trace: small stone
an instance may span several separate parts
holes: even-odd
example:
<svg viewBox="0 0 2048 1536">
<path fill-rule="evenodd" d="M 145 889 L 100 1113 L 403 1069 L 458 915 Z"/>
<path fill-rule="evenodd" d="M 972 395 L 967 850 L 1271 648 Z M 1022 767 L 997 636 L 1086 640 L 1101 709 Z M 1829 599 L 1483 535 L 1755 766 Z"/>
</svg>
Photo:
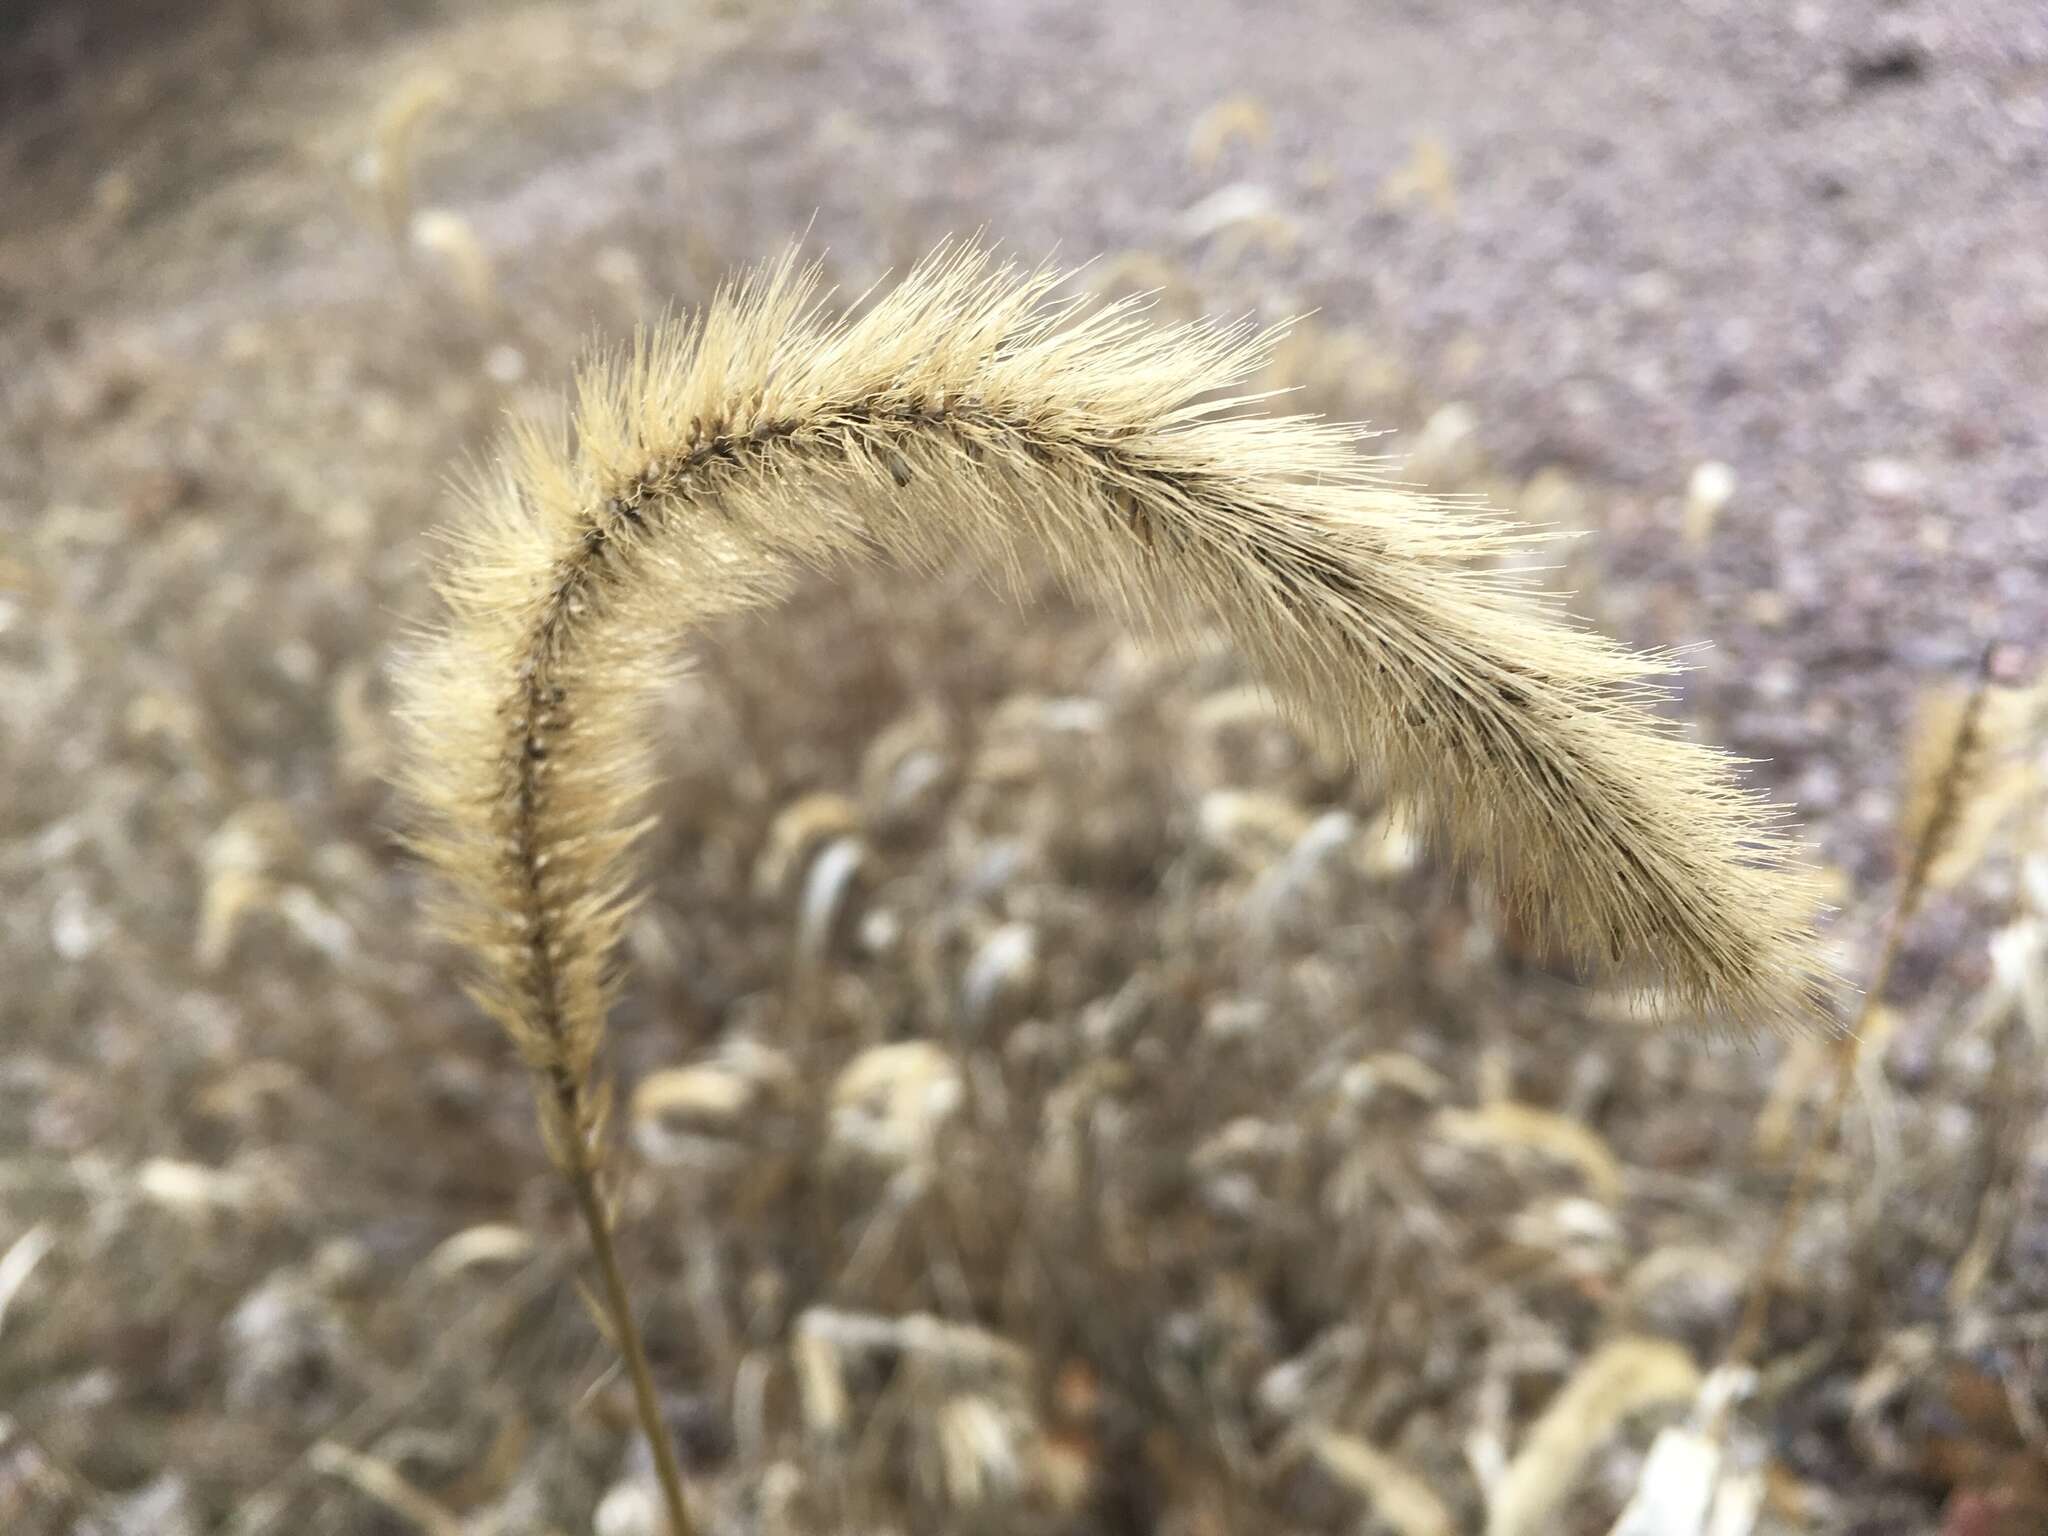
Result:
<svg viewBox="0 0 2048 1536">
<path fill-rule="evenodd" d="M 1628 308 L 1637 314 L 1656 315 L 1667 312 L 1677 296 L 1677 284 L 1668 272 L 1660 268 L 1651 268 L 1628 277 L 1622 287 L 1623 299 Z"/>
<path fill-rule="evenodd" d="M 1697 465 L 1689 478 L 1686 492 L 1682 535 L 1687 549 L 1694 553 L 1702 552 L 1709 543 L 1720 514 L 1733 498 L 1736 488 L 1736 479 L 1732 468 L 1723 462 L 1710 460 Z"/>
<path fill-rule="evenodd" d="M 1876 500 L 1890 504 L 1903 503 L 1917 498 L 1925 488 L 1925 475 L 1918 467 L 1901 460 L 1886 458 L 1866 460 L 1857 468 L 1858 483 L 1863 491 Z"/>
<path fill-rule="evenodd" d="M 1796 697 L 1802 687 L 1802 676 L 1799 668 L 1789 660 L 1777 658 L 1764 664 L 1757 672 L 1754 686 L 1759 697 L 1778 703 L 1783 703 Z"/>
<path fill-rule="evenodd" d="M 1760 589 L 1749 594 L 1743 605 L 1744 616 L 1758 628 L 1775 629 L 1783 626 L 1789 615 L 1789 605 L 1784 594 L 1774 589 Z"/>
</svg>

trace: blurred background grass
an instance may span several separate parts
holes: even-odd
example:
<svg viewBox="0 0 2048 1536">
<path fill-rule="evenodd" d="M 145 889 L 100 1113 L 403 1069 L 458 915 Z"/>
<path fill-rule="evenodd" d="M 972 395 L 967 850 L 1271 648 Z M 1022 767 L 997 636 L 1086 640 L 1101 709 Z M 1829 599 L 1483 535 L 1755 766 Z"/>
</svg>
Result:
<svg viewBox="0 0 2048 1536">
<path fill-rule="evenodd" d="M 1586 532 L 1555 577 L 1581 613 L 1641 644 L 1707 641 L 1680 708 L 1795 803 L 1838 883 L 1837 944 L 1863 975 L 1888 908 L 1913 754 L 1987 644 L 2001 685 L 2027 682 L 2048 597 L 2046 24 L 2031 6 L 1555 7 L 734 4 L 36 4 L 0 23 L 0 1528 L 166 1532 L 651 1530 L 625 1387 L 569 1289 L 580 1246 L 532 1131 L 522 1075 L 415 929 L 416 873 L 389 836 L 387 685 L 452 469 L 512 410 L 547 409 L 576 354 L 803 235 L 851 295 L 953 232 L 1082 260 L 1103 292 L 1155 290 L 1162 313 L 1307 314 L 1273 370 L 1307 408 L 1386 424 L 1412 478 Z M 718 1529 L 1606 1531 L 1726 1350 L 1830 1067 L 1817 1050 L 1645 1034 L 1596 985 L 1554 975 L 1411 838 L 1406 810 L 1278 724 L 1225 653 L 1152 656 L 1052 593 L 1014 612 L 965 572 L 929 583 L 877 571 L 708 636 L 663 721 L 665 784 L 614 1053 L 629 1106 L 622 1223 L 673 1423 Z M 2013 688 L 1936 893 L 1910 928 L 1835 1145 L 1769 1294 L 1759 1385 L 1720 1437 L 1757 1531 L 2036 1531 L 2047 1516 L 2048 1151 L 2037 1134 L 2047 886 L 2026 699 Z"/>
</svg>

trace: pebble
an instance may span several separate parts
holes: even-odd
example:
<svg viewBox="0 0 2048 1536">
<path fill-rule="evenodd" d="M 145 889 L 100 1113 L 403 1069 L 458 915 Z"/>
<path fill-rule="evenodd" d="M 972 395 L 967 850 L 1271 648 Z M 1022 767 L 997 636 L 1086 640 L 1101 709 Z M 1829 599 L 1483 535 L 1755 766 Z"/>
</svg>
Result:
<svg viewBox="0 0 2048 1536">
<path fill-rule="evenodd" d="M 1887 458 L 1877 458 L 1863 461 L 1857 468 L 1857 480 L 1861 489 L 1872 498 L 1888 504 L 1904 503 L 1920 497 L 1925 488 L 1925 475 L 1919 468 L 1904 461 Z"/>
<path fill-rule="evenodd" d="M 1709 460 L 1696 465 L 1688 481 L 1684 508 L 1683 537 L 1687 548 L 1694 553 L 1702 552 L 1710 541 L 1719 516 L 1733 498 L 1736 488 L 1735 474 L 1731 467 L 1722 462 Z"/>
</svg>

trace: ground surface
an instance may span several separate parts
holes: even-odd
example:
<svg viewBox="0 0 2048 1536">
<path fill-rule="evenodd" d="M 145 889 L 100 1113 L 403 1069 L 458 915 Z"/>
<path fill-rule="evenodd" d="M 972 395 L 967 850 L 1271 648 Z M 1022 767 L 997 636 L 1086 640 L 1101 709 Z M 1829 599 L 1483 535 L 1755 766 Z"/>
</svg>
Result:
<svg viewBox="0 0 2048 1536">
<path fill-rule="evenodd" d="M 386 683 L 450 465 L 554 387 L 591 331 L 614 333 L 805 230 L 850 292 L 956 231 L 1097 262 L 1103 288 L 1160 287 L 1164 309 L 1314 313 L 1275 369 L 1313 407 L 1399 426 L 1419 477 L 1592 531 L 1569 563 L 1581 610 L 1639 643 L 1709 642 L 1680 707 L 1791 800 L 1841 880 L 1840 944 L 1856 971 L 1887 908 L 1912 704 L 1999 641 L 2002 672 L 2027 674 L 2048 599 L 2048 24 L 2033 6 L 1279 6 L 461 6 L 227 5 L 207 20 L 43 3 L 0 25 L 0 763 L 1 1013 L 0 1512 L 142 1530 L 576 1529 L 631 1520 L 640 1469 L 601 1346 L 563 1281 L 579 1250 L 528 1123 L 518 1072 L 415 931 L 416 874 L 388 838 Z M 1385 837 L 1397 809 L 1257 712 L 1228 657 L 1147 658 L 1053 596 L 1029 616 L 991 607 L 968 576 L 930 588 L 880 574 L 713 637 L 669 724 L 653 890 L 615 1030 L 634 1155 L 623 1217 L 666 1387 L 707 1496 L 737 1528 L 804 1529 L 850 1520 L 1102 1530 L 1303 1528 L 1606 1529 L 1649 1437 L 1724 1349 L 1786 1173 L 1753 1143 L 1781 1055 L 1644 1037 L 1591 994 L 1516 963 L 1478 896 Z M 2022 857 L 2040 834 L 2015 831 L 1911 927 L 1885 1034 L 1777 1301 L 1744 1454 L 1769 1459 L 1766 1529 L 1973 1532 L 2040 1517 L 2048 1164 L 2016 1013 L 2040 964 Z M 1648 1380 L 1639 1413 L 1542 1418 L 1606 1371 Z M 902 1089 L 871 1135 L 832 1091 L 857 1061 Z M 746 1107 L 673 1135 L 662 1091 Z M 1021 1356 L 976 1335 L 873 1333 L 913 1313 L 993 1331 Z M 820 1417 L 821 1370 L 857 1399 L 851 1438 Z"/>
</svg>

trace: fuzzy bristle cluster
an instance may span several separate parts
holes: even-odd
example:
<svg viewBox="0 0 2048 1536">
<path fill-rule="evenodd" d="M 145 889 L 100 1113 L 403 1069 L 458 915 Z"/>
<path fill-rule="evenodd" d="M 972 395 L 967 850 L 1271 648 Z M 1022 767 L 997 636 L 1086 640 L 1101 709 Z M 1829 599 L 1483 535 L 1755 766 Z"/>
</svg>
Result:
<svg viewBox="0 0 2048 1536">
<path fill-rule="evenodd" d="M 443 927 L 480 957 L 478 995 L 554 1085 L 589 1084 L 632 875 L 629 854 L 650 775 L 645 714 L 690 626 L 774 600 L 796 575 L 873 551 L 923 569 L 964 553 L 1017 583 L 1039 562 L 1126 621 L 1170 642 L 1219 622 L 1299 720 L 1435 806 L 1454 850 L 1487 866 L 1520 917 L 1586 959 L 1654 973 L 1688 1009 L 1756 1024 L 1818 1019 L 1828 981 L 1811 935 L 1812 887 L 1770 809 L 1738 786 L 1727 758 L 1678 737 L 1652 713 L 1651 677 L 1669 668 L 1573 626 L 1490 560 L 1531 535 L 1494 516 L 1390 485 L 1347 427 L 1247 413 L 1242 391 L 1270 341 L 1246 325 L 1153 326 L 1136 307 L 1058 300 L 1062 273 L 1014 271 L 969 248 L 939 254 L 855 318 L 824 314 L 815 272 L 786 259 L 583 376 L 570 432 L 518 431 L 494 477 L 480 486 L 442 581 L 450 616 L 409 671 L 410 788 L 422 809 L 418 844 L 447 875 Z M 552 1134 L 579 1143 L 593 1131 L 597 1107 L 565 1090 Z"/>
</svg>

